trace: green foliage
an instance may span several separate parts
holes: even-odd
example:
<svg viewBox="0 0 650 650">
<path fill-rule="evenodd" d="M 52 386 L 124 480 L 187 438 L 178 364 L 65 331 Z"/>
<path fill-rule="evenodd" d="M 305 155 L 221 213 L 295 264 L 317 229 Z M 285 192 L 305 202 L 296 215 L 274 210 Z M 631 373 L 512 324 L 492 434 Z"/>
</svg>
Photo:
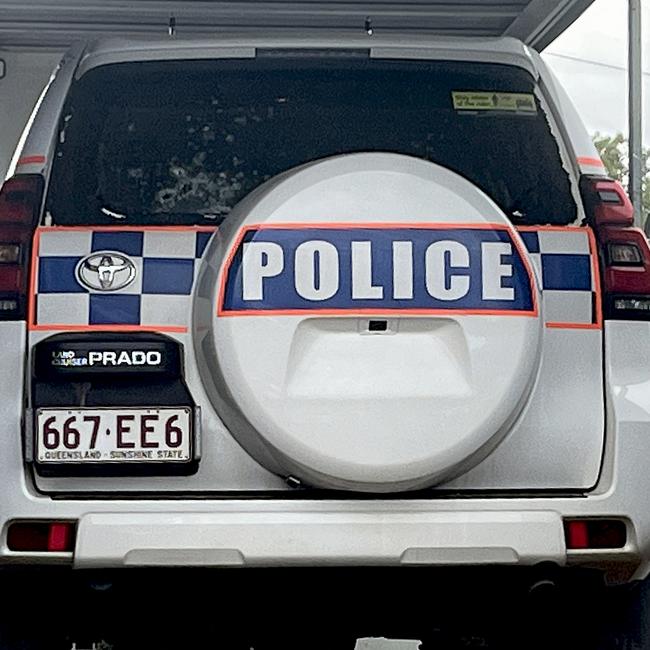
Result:
<svg viewBox="0 0 650 650">
<path fill-rule="evenodd" d="M 620 180 L 626 188 L 629 180 L 628 158 L 628 144 L 626 139 L 620 132 L 613 136 L 609 136 L 596 133 L 592 138 L 610 177 Z M 650 149 L 644 149 L 642 157 L 643 183 L 643 210 L 646 215 L 650 213 Z"/>
</svg>

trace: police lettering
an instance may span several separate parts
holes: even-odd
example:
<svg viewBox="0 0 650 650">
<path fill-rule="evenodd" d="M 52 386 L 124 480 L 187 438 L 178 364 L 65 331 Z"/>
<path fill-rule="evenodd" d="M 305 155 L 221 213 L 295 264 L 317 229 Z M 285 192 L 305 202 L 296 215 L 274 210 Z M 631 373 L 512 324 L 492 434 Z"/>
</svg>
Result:
<svg viewBox="0 0 650 650">
<path fill-rule="evenodd" d="M 397 300 L 412 300 L 414 295 L 414 271 L 413 242 L 403 241 L 392 241 L 392 285 L 389 289 L 391 295 L 386 297 L 387 287 L 373 281 L 373 245 L 371 241 L 352 241 L 350 247 L 352 300 L 381 300 L 387 297 Z M 340 289 L 341 281 L 340 255 L 336 245 L 324 240 L 310 240 L 299 243 L 293 254 L 293 283 L 296 294 L 305 300 L 317 303 L 333 298 Z M 442 239 L 427 245 L 424 257 L 424 281 L 429 297 L 441 301 L 456 301 L 468 295 L 473 276 L 468 273 L 470 266 L 470 255 L 467 247 L 461 242 L 449 239 Z M 278 243 L 266 241 L 252 241 L 243 244 L 242 269 L 242 297 L 244 301 L 265 301 L 267 281 L 282 274 L 287 266 L 284 249 Z M 513 244 L 503 241 L 484 241 L 480 243 L 481 257 L 481 300 L 514 301 L 514 287 L 504 285 L 504 279 L 513 277 L 513 264 L 503 260 L 513 254 Z"/>
<path fill-rule="evenodd" d="M 246 226 L 226 261 L 224 282 L 220 284 L 217 314 L 225 316 L 282 314 L 291 315 L 309 312 L 327 312 L 331 315 L 349 313 L 413 312 L 420 315 L 448 311 L 464 314 L 514 315 L 537 316 L 535 282 L 525 248 L 514 231 L 505 225 L 495 224 L 413 224 L 401 226 L 397 224 L 346 224 L 340 225 L 274 224 L 270 226 Z"/>
</svg>

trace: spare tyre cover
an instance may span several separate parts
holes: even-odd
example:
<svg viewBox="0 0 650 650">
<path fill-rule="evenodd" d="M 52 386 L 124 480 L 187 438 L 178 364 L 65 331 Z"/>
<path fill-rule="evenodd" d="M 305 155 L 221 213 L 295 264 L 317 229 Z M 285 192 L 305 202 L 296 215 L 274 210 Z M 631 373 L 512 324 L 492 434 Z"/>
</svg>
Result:
<svg viewBox="0 0 650 650">
<path fill-rule="evenodd" d="M 384 492 L 424 488 L 469 469 L 487 455 L 507 433 L 524 406 L 536 376 L 540 355 L 541 323 L 539 291 L 528 255 L 516 231 L 496 204 L 466 179 L 436 164 L 397 154 L 362 153 L 333 157 L 297 168 L 268 181 L 236 206 L 208 248 L 195 302 L 194 335 L 203 380 L 213 405 L 234 437 L 262 464 L 278 474 L 321 488 Z"/>
</svg>

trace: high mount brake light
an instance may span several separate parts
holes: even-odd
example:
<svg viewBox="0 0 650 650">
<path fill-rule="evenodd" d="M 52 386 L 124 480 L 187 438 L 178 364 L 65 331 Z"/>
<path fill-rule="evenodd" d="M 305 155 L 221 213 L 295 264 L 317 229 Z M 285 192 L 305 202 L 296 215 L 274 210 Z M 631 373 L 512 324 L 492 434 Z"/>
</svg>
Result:
<svg viewBox="0 0 650 650">
<path fill-rule="evenodd" d="M 29 272 L 29 255 L 33 233 L 39 218 L 44 182 L 41 175 L 18 175 L 6 180 L 0 189 L 0 320 L 19 320 L 25 317 L 27 298 L 27 288 Z"/>
<path fill-rule="evenodd" d="M 583 176 L 581 180 L 580 187 L 589 223 L 594 227 L 600 247 L 603 283 L 603 306 L 605 319 L 650 320 L 650 248 L 645 234 L 639 229 L 633 227 L 634 219 L 634 209 L 623 187 L 616 181 L 600 177 Z"/>
</svg>

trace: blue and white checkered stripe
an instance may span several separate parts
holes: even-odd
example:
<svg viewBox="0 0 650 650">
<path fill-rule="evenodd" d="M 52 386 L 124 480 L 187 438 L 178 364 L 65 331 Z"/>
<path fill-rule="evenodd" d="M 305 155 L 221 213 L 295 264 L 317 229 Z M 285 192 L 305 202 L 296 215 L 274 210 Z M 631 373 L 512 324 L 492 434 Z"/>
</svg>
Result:
<svg viewBox="0 0 650 650">
<path fill-rule="evenodd" d="M 105 231 L 62 229 L 43 230 L 40 235 L 35 322 L 38 326 L 57 325 L 106 326 L 115 325 L 184 327 L 189 324 L 190 303 L 193 285 L 198 271 L 198 263 L 213 232 L 208 231 L 186 230 L 125 230 Z M 586 229 L 541 230 L 537 231 L 524 231 L 520 233 L 530 254 L 539 284 L 543 290 L 543 311 L 546 322 L 592 324 L 597 321 L 595 294 L 596 286 L 592 265 L 589 237 Z M 129 256 L 137 268 L 136 280 L 128 287 L 109 293 L 88 289 L 77 282 L 75 272 L 76 264 L 89 253 L 114 250 Z"/>
<path fill-rule="evenodd" d="M 188 324 L 192 289 L 198 269 L 198 263 L 212 234 L 210 231 L 184 230 L 127 230 L 103 231 L 55 229 L 42 231 L 40 235 L 35 319 L 38 326 L 57 325 L 114 325 L 182 327 Z M 75 269 L 79 261 L 88 254 L 101 251 L 114 251 L 127 255 L 135 264 L 137 272 L 136 279 L 127 287 L 110 293 L 88 289 L 77 282 Z"/>
<path fill-rule="evenodd" d="M 542 295 L 544 319 L 546 323 L 561 323 L 581 325 L 593 324 L 597 322 L 596 285 L 593 269 L 588 230 L 582 228 L 557 230 L 524 231 L 520 233 L 529 252 L 533 263 L 539 284 L 543 291 Z"/>
</svg>

